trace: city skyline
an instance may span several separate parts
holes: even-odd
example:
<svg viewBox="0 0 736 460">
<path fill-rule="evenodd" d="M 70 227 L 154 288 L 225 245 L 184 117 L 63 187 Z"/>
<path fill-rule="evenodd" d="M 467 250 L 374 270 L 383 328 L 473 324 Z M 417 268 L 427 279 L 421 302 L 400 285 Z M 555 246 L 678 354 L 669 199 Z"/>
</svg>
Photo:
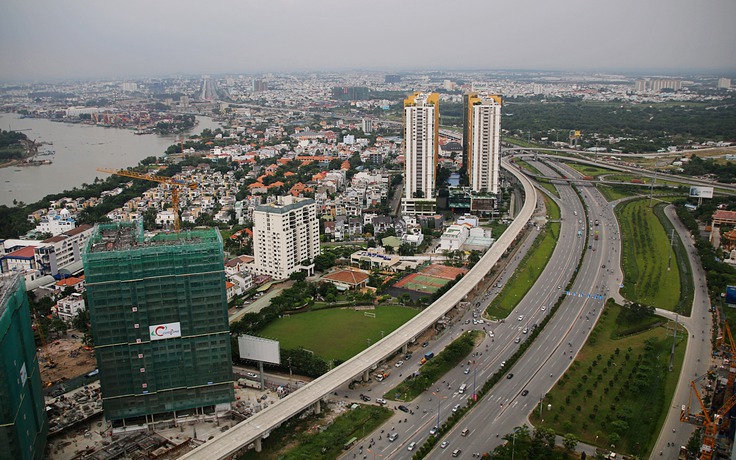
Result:
<svg viewBox="0 0 736 460">
<path fill-rule="evenodd" d="M 119 77 L 209 73 L 213 74 L 363 69 L 382 71 L 436 69 L 500 69 L 595 71 L 615 70 L 726 71 L 736 70 L 736 31 L 727 23 L 736 13 L 736 4 L 728 0 L 715 0 L 706 7 L 691 0 L 652 0 L 643 4 L 630 0 L 593 8 L 581 0 L 565 0 L 552 4 L 535 0 L 523 2 L 485 2 L 470 0 L 459 3 L 434 0 L 422 2 L 391 2 L 378 0 L 370 5 L 330 0 L 306 2 L 283 0 L 245 4 L 222 0 L 206 7 L 188 0 L 175 3 L 133 1 L 121 4 L 8 0 L 0 25 L 0 81 L 78 78 Z M 431 39 L 421 47 L 411 45 L 418 30 L 432 31 Z"/>
</svg>

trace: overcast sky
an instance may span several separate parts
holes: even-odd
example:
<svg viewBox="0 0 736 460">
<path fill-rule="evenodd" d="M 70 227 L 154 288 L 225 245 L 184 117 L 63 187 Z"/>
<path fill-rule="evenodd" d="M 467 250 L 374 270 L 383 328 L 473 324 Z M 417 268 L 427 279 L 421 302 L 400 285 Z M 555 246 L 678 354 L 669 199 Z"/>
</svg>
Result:
<svg viewBox="0 0 736 460">
<path fill-rule="evenodd" d="M 119 77 L 211 73 L 251 73 L 278 71 L 365 69 L 384 70 L 473 69 L 623 70 L 736 70 L 736 0 L 285 0 L 123 0 L 1 0 L 0 19 L 0 80 L 25 80 L 77 77 Z"/>
</svg>

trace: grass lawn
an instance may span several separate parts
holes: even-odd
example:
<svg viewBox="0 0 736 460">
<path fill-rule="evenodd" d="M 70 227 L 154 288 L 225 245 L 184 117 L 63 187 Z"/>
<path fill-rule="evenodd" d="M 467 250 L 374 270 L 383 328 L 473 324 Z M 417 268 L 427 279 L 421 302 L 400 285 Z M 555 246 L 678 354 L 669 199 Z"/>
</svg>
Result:
<svg viewBox="0 0 736 460">
<path fill-rule="evenodd" d="M 539 185 L 547 190 L 554 195 L 558 197 L 559 197 L 559 193 L 555 185 L 545 180 L 543 181 L 538 181 Z"/>
<path fill-rule="evenodd" d="M 491 228 L 493 238 L 498 238 L 508 228 L 509 224 L 504 224 L 497 220 L 489 224 L 482 225 L 483 228 Z"/>
<path fill-rule="evenodd" d="M 283 317 L 273 322 L 259 333 L 261 337 L 279 340 L 283 349 L 295 349 L 302 347 L 329 361 L 334 359 L 347 360 L 382 338 L 382 331 L 385 336 L 418 314 L 419 310 L 407 307 L 381 306 L 374 310 L 360 311 L 349 309 L 330 309 Z M 374 318 L 363 313 L 375 314 Z"/>
<path fill-rule="evenodd" d="M 551 199 L 545 195 L 544 197 L 547 214 L 550 220 L 559 220 L 561 217 L 561 212 L 559 206 Z"/>
<path fill-rule="evenodd" d="M 641 194 L 642 192 L 641 188 L 625 184 L 617 185 L 607 185 L 599 184 L 598 189 L 604 196 L 606 200 L 610 202 L 624 198 Z"/>
<path fill-rule="evenodd" d="M 621 290 L 622 295 L 631 301 L 673 311 L 680 301 L 681 289 L 679 268 L 674 258 L 668 270 L 668 258 L 670 251 L 669 236 L 652 209 L 648 200 L 632 200 L 614 208 L 622 231 L 622 266 L 624 274 L 624 286 Z"/>
<path fill-rule="evenodd" d="M 523 160 L 517 159 L 516 158 L 515 162 L 518 166 L 528 170 L 529 172 L 533 174 L 542 176 L 543 175 L 538 169 L 527 162 Z"/>
<path fill-rule="evenodd" d="M 619 335 L 619 328 L 632 328 L 631 324 L 623 325 L 615 324 L 621 307 L 609 301 L 599 322 L 573 364 L 543 400 L 542 417 L 545 421 L 540 420 L 539 406 L 529 417 L 534 425 L 554 429 L 558 434 L 573 433 L 583 442 L 603 447 L 615 444 L 617 452 L 646 456 L 651 450 L 668 411 L 680 371 L 687 342 L 687 333 L 681 329 L 678 335 L 673 372 L 668 370 L 672 340 L 672 324 L 662 319 L 659 325 L 638 333 L 614 339 Z"/>
<path fill-rule="evenodd" d="M 325 420 L 328 412 L 324 411 L 320 416 L 310 415 L 308 419 L 294 418 L 272 432 L 268 439 L 263 442 L 263 449 L 260 453 L 250 450 L 237 458 L 246 459 L 273 460 L 280 459 L 318 459 L 337 458 L 344 452 L 343 448 L 346 442 L 357 436 L 358 441 L 383 423 L 393 415 L 393 411 L 379 406 L 362 404 L 360 408 L 345 411 L 331 422 Z M 315 431 L 308 428 L 316 423 L 326 426 L 324 430 Z"/>
<path fill-rule="evenodd" d="M 571 162 L 567 164 L 582 174 L 595 177 L 606 174 L 611 174 L 615 172 L 615 171 L 585 164 L 580 164 Z"/>
<path fill-rule="evenodd" d="M 560 232 L 560 223 L 554 222 L 546 225 L 540 232 L 532 246 L 523 259 L 518 268 L 506 283 L 501 291 L 489 306 L 486 312 L 491 318 L 506 318 L 526 294 L 539 277 L 546 266 L 555 248 Z"/>
</svg>

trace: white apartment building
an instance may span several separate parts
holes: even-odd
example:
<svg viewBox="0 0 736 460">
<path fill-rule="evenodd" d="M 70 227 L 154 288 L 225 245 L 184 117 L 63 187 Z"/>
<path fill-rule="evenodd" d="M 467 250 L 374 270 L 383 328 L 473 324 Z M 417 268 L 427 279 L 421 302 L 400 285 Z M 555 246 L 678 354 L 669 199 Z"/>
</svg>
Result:
<svg viewBox="0 0 736 460">
<path fill-rule="evenodd" d="M 35 229 L 37 232 L 44 233 L 49 233 L 53 236 L 66 232 L 75 228 L 76 224 L 68 209 L 62 209 L 58 212 L 55 210 L 50 210 L 46 216 L 42 217 L 38 225 Z"/>
<path fill-rule="evenodd" d="M 466 96 L 466 142 L 467 168 L 470 186 L 473 192 L 497 194 L 499 187 L 500 155 L 500 144 L 501 128 L 500 124 L 502 100 L 500 95 L 479 95 L 472 93 Z"/>
<path fill-rule="evenodd" d="M 437 93 L 426 93 L 416 92 L 404 101 L 404 117 L 405 195 L 402 202 L 404 213 L 409 215 L 428 214 L 434 214 L 436 207 L 434 203 L 435 193 L 436 171 L 438 155 L 439 97 Z"/>
<path fill-rule="evenodd" d="M 57 316 L 66 322 L 71 322 L 77 314 L 77 313 L 85 308 L 85 302 L 81 293 L 74 293 L 67 297 L 62 299 L 57 302 Z"/>
<path fill-rule="evenodd" d="M 257 206 L 253 213 L 253 223 L 254 273 L 270 275 L 277 279 L 284 279 L 289 277 L 291 273 L 298 271 L 307 271 L 310 276 L 314 273 L 313 259 L 320 254 L 319 227 L 315 203 L 313 199 L 284 196 L 269 204 Z M 309 261 L 307 266 L 301 264 L 305 261 Z"/>
<path fill-rule="evenodd" d="M 448 227 L 440 237 L 440 243 L 437 249 L 437 252 L 460 250 L 468 237 L 470 233 L 470 224 L 453 224 Z"/>
<path fill-rule="evenodd" d="M 38 268 L 45 275 L 57 276 L 61 270 L 66 270 L 66 274 L 72 274 L 82 269 L 82 263 L 81 254 L 88 241 L 91 237 L 93 231 L 93 227 L 85 224 L 66 232 L 43 241 L 41 245 L 37 246 L 34 250 L 34 257 Z"/>
</svg>

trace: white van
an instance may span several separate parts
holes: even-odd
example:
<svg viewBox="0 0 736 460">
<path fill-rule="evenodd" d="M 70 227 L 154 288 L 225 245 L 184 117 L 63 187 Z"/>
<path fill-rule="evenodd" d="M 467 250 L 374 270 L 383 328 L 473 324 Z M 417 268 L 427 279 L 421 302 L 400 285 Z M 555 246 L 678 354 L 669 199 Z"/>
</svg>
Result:
<svg viewBox="0 0 736 460">
<path fill-rule="evenodd" d="M 459 388 L 458 392 L 462 394 L 464 393 L 467 387 L 467 384 L 462 384 Z"/>
</svg>

